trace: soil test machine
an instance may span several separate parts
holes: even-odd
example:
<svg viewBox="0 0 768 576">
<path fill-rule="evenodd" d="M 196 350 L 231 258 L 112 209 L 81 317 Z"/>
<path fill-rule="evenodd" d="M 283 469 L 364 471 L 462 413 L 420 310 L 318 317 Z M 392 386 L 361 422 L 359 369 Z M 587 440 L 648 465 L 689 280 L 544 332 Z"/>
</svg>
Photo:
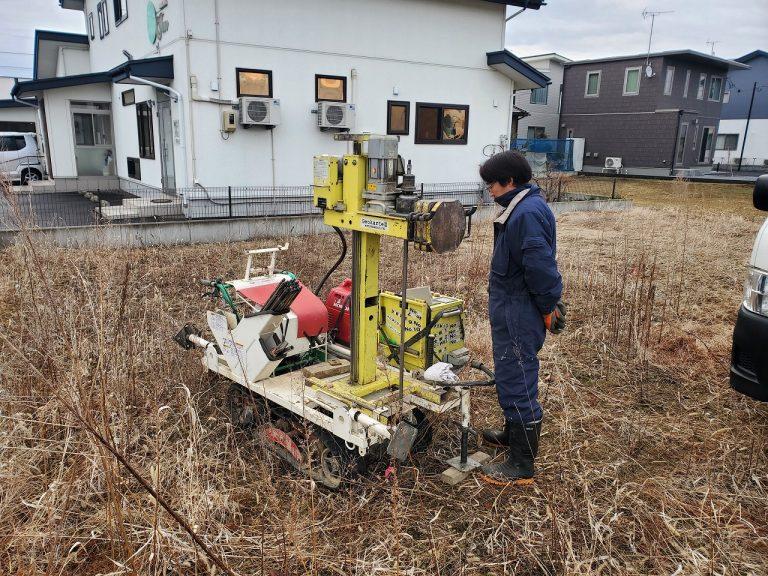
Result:
<svg viewBox="0 0 768 576">
<path fill-rule="evenodd" d="M 466 210 L 458 200 L 425 200 L 417 193 L 414 175 L 404 170 L 396 136 L 365 134 L 336 134 L 335 139 L 351 142 L 354 153 L 341 156 L 321 155 L 314 158 L 314 205 L 322 210 L 324 223 L 334 228 L 341 240 L 342 254 L 313 293 L 290 272 L 276 270 L 277 255 L 289 245 L 248 251 L 243 279 L 203 281 L 217 306 L 206 313 L 211 339 L 189 323 L 174 338 L 185 349 L 202 348 L 204 367 L 232 381 L 226 402 L 235 426 L 254 429 L 262 442 L 298 470 L 329 487 L 337 488 L 345 478 L 365 469 L 365 456 L 380 449 L 401 460 L 431 440 L 429 415 L 455 411 L 461 414 L 461 454 L 447 463 L 465 473 L 480 464 L 466 455 L 470 426 L 469 388 L 493 383 L 493 374 L 480 364 L 472 363 L 487 379 L 461 383 L 452 370 L 468 364 L 468 350 L 464 347 L 463 300 L 431 292 L 428 287 L 407 288 L 408 245 L 438 254 L 454 251 L 461 243 L 474 209 Z M 401 293 L 379 290 L 380 245 L 383 236 L 401 240 L 403 249 Z M 352 278 L 333 291 L 324 303 L 319 294 L 323 284 L 346 257 L 347 245 L 343 230 L 352 231 Z M 258 258 L 269 263 L 263 268 L 255 267 Z"/>
</svg>

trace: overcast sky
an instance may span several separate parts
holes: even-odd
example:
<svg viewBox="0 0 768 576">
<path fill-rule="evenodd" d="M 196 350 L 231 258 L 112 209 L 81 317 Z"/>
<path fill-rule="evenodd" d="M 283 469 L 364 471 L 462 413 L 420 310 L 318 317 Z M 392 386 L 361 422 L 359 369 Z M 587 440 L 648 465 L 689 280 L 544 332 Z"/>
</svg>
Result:
<svg viewBox="0 0 768 576">
<path fill-rule="evenodd" d="M 650 20 L 643 20 L 641 15 L 644 9 L 675 11 L 656 17 L 652 50 L 687 49 L 709 52 L 708 40 L 716 40 L 715 55 L 727 58 L 737 57 L 759 48 L 768 50 L 768 0 L 548 0 L 548 5 L 537 11 L 527 11 L 510 21 L 507 30 L 507 47 L 520 56 L 556 52 L 572 59 L 644 53 L 647 48 Z M 34 29 L 43 29 L 85 33 L 84 22 L 81 12 L 60 9 L 57 0 L 0 0 L 0 76 L 31 76 Z M 305 0 L 309 4 L 322 0 Z"/>
</svg>

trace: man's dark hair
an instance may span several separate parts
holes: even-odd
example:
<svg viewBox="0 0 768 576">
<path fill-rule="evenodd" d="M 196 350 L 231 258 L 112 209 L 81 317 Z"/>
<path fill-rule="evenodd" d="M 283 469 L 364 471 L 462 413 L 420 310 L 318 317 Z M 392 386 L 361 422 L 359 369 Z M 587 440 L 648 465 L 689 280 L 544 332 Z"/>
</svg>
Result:
<svg viewBox="0 0 768 576">
<path fill-rule="evenodd" d="M 483 163 L 479 170 L 481 178 L 485 183 L 490 184 L 496 182 L 503 186 L 509 185 L 511 179 L 516 185 L 521 185 L 526 184 L 531 180 L 532 172 L 530 165 L 524 156 L 518 152 L 513 150 L 509 150 L 495 155 L 491 157 Z"/>
</svg>

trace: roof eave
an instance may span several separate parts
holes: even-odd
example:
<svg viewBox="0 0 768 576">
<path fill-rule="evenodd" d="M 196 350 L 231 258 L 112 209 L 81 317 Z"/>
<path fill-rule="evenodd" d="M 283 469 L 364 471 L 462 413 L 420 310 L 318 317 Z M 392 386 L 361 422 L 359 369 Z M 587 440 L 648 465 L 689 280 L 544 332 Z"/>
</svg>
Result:
<svg viewBox="0 0 768 576">
<path fill-rule="evenodd" d="M 542 88 L 551 83 L 550 78 L 540 72 L 530 65 L 507 50 L 486 53 L 488 66 L 496 70 L 514 81 L 516 90 L 538 88 Z"/>
</svg>

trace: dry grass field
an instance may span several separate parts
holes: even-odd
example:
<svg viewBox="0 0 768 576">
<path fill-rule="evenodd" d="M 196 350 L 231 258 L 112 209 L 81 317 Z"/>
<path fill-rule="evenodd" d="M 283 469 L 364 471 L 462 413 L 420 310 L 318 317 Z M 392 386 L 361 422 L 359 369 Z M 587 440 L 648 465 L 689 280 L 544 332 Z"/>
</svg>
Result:
<svg viewBox="0 0 768 576">
<path fill-rule="evenodd" d="M 226 385 L 204 373 L 194 352 L 184 352 L 169 340 L 186 321 L 201 323 L 206 305 L 195 278 L 241 276 L 246 248 L 273 245 L 275 241 L 122 250 L 58 248 L 36 240 L 0 251 L 0 573 L 18 575 L 161 575 L 222 574 L 179 526 L 83 427 L 98 429 L 237 575 L 592 575 L 764 575 L 768 571 L 768 409 L 728 388 L 730 339 L 749 252 L 763 216 L 750 207 L 749 188 L 675 182 L 621 181 L 619 193 L 634 200 L 637 207 L 624 213 L 574 213 L 559 218 L 559 263 L 565 280 L 569 327 L 563 335 L 548 337 L 542 356 L 542 397 L 545 414 L 538 478 L 533 487 L 501 490 L 471 479 L 451 488 L 438 480 L 445 459 L 458 453 L 458 433 L 451 421 L 439 421 L 431 448 L 385 480 L 386 462 L 373 463 L 369 474 L 332 493 L 289 470 L 246 435 L 229 425 L 223 401 Z M 410 270 L 412 285 L 430 283 L 433 289 L 467 298 L 467 343 L 475 357 L 491 362 L 485 283 L 493 237 L 487 223 L 479 223 L 457 253 L 446 257 L 414 253 Z M 338 254 L 336 237 L 297 237 L 279 264 L 313 286 Z M 473 396 L 474 425 L 481 427 L 501 421 L 493 390 L 482 390 Z M 397 288 L 400 242 L 385 242 L 382 287 Z M 348 273 L 349 260 L 328 284 L 333 286 Z"/>
</svg>

